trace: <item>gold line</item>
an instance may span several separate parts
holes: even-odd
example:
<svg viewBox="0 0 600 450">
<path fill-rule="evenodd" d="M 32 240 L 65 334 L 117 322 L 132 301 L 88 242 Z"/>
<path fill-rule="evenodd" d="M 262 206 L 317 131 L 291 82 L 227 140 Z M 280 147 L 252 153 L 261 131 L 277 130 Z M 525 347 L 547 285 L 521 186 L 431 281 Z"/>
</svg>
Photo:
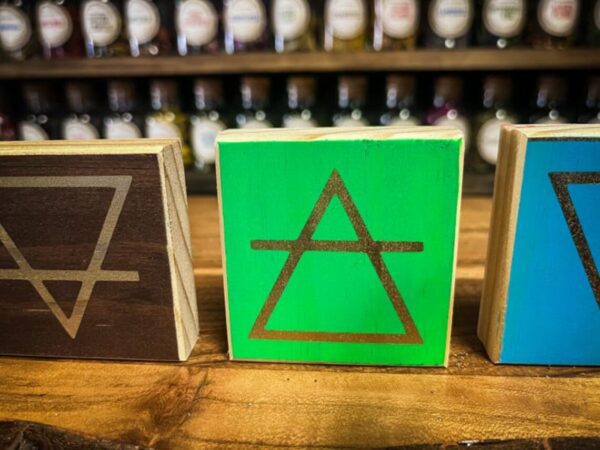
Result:
<svg viewBox="0 0 600 450">
<path fill-rule="evenodd" d="M 319 341 L 365 343 L 398 343 L 421 344 L 423 340 L 381 256 L 381 251 L 404 251 L 419 252 L 423 251 L 423 242 L 395 242 L 389 241 L 377 242 L 373 240 L 358 210 L 338 172 L 334 170 L 326 184 L 298 238 L 297 241 L 252 241 L 251 245 L 253 249 L 286 250 L 290 253 L 250 332 L 249 338 L 256 339 Z M 359 251 L 367 253 L 405 330 L 405 334 L 377 333 L 346 333 L 330 332 L 266 330 L 266 324 L 285 289 L 302 255 L 306 250 L 340 251 Z M 358 241 L 316 241 L 311 238 L 334 195 L 338 196 L 358 237 Z"/>
<path fill-rule="evenodd" d="M 2 269 L 0 272 L 0 280 L 29 280 L 33 279 L 43 281 L 79 281 L 94 280 L 97 282 L 103 281 L 112 282 L 135 282 L 139 281 L 139 273 L 132 271 L 117 271 L 99 270 L 95 271 L 59 270 L 37 270 L 33 269 L 27 273 L 19 269 Z"/>
<path fill-rule="evenodd" d="M 271 250 L 292 251 L 297 248 L 301 248 L 305 251 L 320 251 L 343 252 L 365 252 L 370 249 L 379 252 L 423 252 L 423 242 L 417 242 L 377 241 L 368 242 L 360 240 L 356 241 L 316 240 L 309 240 L 304 247 L 295 240 L 275 240 L 271 241 L 265 240 L 256 240 L 251 242 L 251 248 L 257 250 Z"/>
<path fill-rule="evenodd" d="M 188 233 L 184 233 L 184 228 L 181 217 L 180 208 L 176 199 L 177 198 L 174 193 L 172 189 L 172 183 L 170 182 L 170 178 L 166 170 L 165 175 L 167 182 L 167 188 L 171 196 L 177 223 L 179 224 L 180 231 L 183 238 L 186 244 L 186 250 L 191 259 L 191 237 L 189 233 L 189 223 L 188 226 Z"/>
<path fill-rule="evenodd" d="M 568 184 L 600 184 L 600 172 L 554 172 L 549 174 L 551 181 L 576 248 L 597 303 L 600 308 L 600 276 L 576 210 L 571 196 L 568 190 Z"/>
</svg>

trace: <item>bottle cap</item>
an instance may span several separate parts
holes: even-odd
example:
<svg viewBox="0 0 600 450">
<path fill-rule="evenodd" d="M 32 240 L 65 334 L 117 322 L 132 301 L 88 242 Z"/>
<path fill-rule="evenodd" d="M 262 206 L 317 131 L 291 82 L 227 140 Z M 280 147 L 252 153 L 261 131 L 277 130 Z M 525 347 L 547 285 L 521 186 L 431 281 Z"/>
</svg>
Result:
<svg viewBox="0 0 600 450">
<path fill-rule="evenodd" d="M 442 76 L 435 79 L 434 86 L 434 90 L 435 102 L 441 102 L 442 104 L 448 102 L 455 103 L 459 103 L 462 101 L 463 91 L 463 84 L 461 78 L 454 76 Z"/>
<path fill-rule="evenodd" d="M 252 108 L 261 109 L 269 103 L 270 79 L 267 77 L 246 76 L 241 78 L 241 93 L 243 108 L 248 109 Z"/>
<path fill-rule="evenodd" d="M 47 83 L 37 82 L 28 82 L 23 85 L 23 96 L 28 112 L 36 114 L 42 114 L 50 112 L 54 103 L 54 98 L 49 86 Z"/>
<path fill-rule="evenodd" d="M 173 108 L 177 108 L 179 104 L 177 82 L 174 80 L 155 79 L 150 82 L 150 96 L 152 109 L 159 110 Z"/>
<path fill-rule="evenodd" d="M 215 109 L 223 104 L 223 84 L 221 80 L 212 78 L 199 78 L 194 81 L 195 106 L 199 110 Z"/>
<path fill-rule="evenodd" d="M 414 76 L 391 74 L 386 77 L 386 103 L 389 108 L 394 108 L 400 103 L 407 105 L 413 104 L 416 81 Z"/>
<path fill-rule="evenodd" d="M 135 86 L 132 80 L 110 80 L 107 85 L 108 100 L 109 108 L 111 111 L 123 113 L 132 111 L 136 106 L 136 97 Z"/>
<path fill-rule="evenodd" d="M 316 80 L 314 77 L 306 76 L 290 76 L 287 81 L 288 105 L 291 109 L 300 108 L 307 108 L 311 107 L 315 104 L 316 94 Z"/>
<path fill-rule="evenodd" d="M 338 98 L 339 106 L 343 108 L 348 107 L 359 107 L 365 104 L 366 98 L 367 78 L 364 76 L 340 76 L 338 79 Z"/>
</svg>

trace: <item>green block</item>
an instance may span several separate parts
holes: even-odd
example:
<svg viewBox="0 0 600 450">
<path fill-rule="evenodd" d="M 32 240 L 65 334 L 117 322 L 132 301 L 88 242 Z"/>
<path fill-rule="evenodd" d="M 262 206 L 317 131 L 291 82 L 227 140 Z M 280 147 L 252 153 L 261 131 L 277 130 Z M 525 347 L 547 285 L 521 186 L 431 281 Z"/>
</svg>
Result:
<svg viewBox="0 0 600 450">
<path fill-rule="evenodd" d="M 317 363 L 446 366 L 450 333 L 463 155 L 461 134 L 453 129 L 420 127 L 407 129 L 393 128 L 294 130 L 230 130 L 220 135 L 217 161 L 230 355 L 231 359 Z"/>
</svg>

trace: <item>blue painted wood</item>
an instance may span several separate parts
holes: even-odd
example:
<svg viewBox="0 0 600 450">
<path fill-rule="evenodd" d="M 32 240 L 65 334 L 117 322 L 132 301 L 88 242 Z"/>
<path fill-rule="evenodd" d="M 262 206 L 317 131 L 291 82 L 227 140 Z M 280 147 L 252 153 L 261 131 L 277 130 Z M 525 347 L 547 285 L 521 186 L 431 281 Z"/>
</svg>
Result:
<svg viewBox="0 0 600 450">
<path fill-rule="evenodd" d="M 600 141 L 554 140 L 530 140 L 527 147 L 508 294 L 503 340 L 500 356 L 501 363 L 563 364 L 568 365 L 600 365 L 600 307 L 558 198 L 548 173 L 581 172 L 596 172 L 600 175 Z M 593 259 L 596 275 L 600 262 L 600 184 L 568 184 L 567 189 Z"/>
</svg>

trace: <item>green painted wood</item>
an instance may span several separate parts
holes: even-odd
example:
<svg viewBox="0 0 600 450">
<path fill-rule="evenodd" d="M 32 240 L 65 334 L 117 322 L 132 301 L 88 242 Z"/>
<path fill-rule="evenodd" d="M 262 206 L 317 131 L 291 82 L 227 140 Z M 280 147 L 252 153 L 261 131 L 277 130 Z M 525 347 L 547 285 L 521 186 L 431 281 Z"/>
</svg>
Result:
<svg viewBox="0 0 600 450">
<path fill-rule="evenodd" d="M 453 279 L 462 158 L 461 138 L 444 139 L 432 132 L 431 138 L 414 138 L 368 139 L 286 140 L 284 132 L 278 131 L 277 140 L 254 142 L 250 133 L 246 142 L 232 142 L 224 138 L 219 145 L 219 167 L 221 208 L 223 224 L 230 353 L 232 359 L 362 364 L 440 366 L 446 362 Z"/>
</svg>

